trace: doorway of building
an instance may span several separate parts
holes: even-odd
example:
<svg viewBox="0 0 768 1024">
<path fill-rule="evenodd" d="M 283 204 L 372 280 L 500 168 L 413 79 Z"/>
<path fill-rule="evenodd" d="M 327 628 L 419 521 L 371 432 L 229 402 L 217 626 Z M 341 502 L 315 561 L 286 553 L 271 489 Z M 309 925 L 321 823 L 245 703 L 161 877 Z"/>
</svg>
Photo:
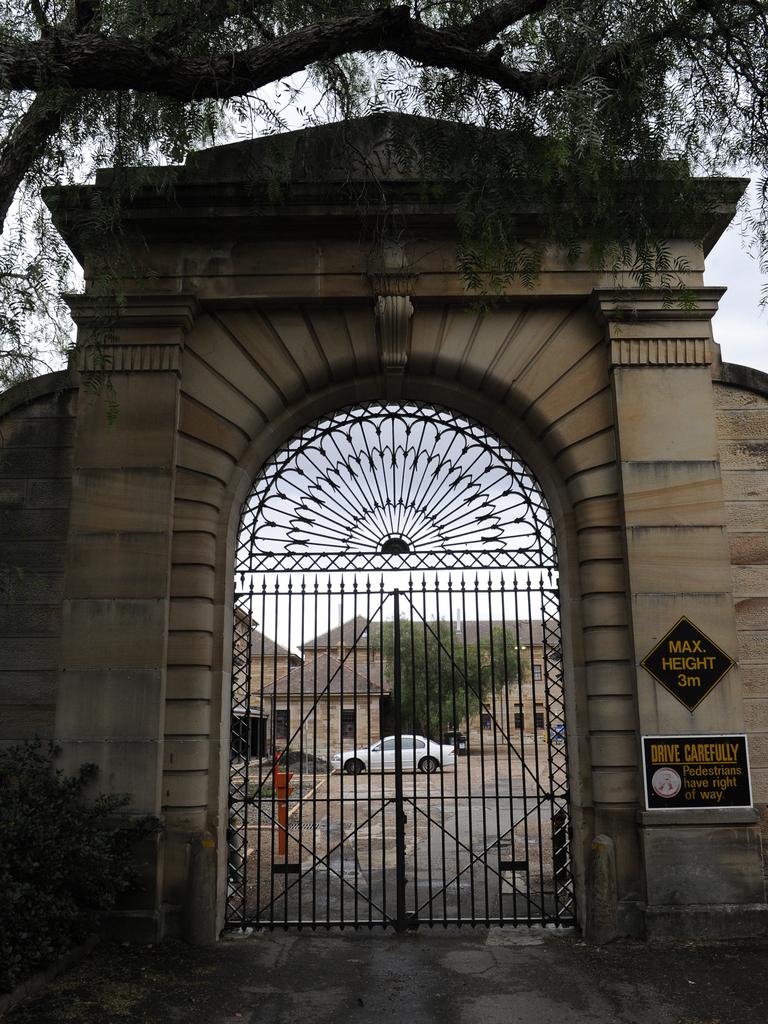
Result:
<svg viewBox="0 0 768 1024">
<path fill-rule="evenodd" d="M 307 427 L 266 463 L 243 507 L 236 565 L 229 812 L 227 921 L 230 927 L 382 926 L 400 929 L 426 924 L 571 924 L 575 917 L 571 871 L 564 686 L 555 535 L 545 499 L 529 468 L 503 442 L 467 418 L 447 410 L 413 403 L 374 403 L 341 411 Z"/>
</svg>

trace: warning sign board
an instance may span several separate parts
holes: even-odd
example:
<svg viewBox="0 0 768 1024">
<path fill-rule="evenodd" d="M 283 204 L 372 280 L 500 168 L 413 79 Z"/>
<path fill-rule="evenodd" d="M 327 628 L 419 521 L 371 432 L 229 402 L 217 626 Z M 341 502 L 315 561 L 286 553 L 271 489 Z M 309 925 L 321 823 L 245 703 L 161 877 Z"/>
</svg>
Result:
<svg viewBox="0 0 768 1024">
<path fill-rule="evenodd" d="M 643 752 L 646 808 L 650 809 L 718 807 L 751 807 L 751 796 L 746 735 L 737 735 L 643 736 Z"/>
<path fill-rule="evenodd" d="M 662 686 L 692 712 L 736 663 L 684 615 L 640 663 Z"/>
</svg>

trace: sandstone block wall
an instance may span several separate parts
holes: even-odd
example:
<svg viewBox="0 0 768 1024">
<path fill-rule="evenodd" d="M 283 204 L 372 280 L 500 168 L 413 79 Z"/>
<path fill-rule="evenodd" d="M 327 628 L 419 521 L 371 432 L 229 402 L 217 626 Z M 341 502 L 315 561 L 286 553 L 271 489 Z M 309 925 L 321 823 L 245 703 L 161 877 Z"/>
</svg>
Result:
<svg viewBox="0 0 768 1024">
<path fill-rule="evenodd" d="M 49 740 L 53 735 L 61 630 L 65 548 L 69 518 L 76 391 L 68 374 L 56 372 L 11 389 L 0 397 L 0 742 L 5 744 L 36 736 Z"/>
<path fill-rule="evenodd" d="M 763 824 L 763 852 L 766 874 L 768 878 L 768 700 L 768 375 L 740 367 L 725 366 L 723 374 L 724 380 L 715 384 L 715 395 L 722 476 L 726 502 L 727 530 L 730 547 L 738 642 L 738 658 L 744 686 L 744 719 L 749 743 L 754 803 L 761 813 Z"/>
</svg>

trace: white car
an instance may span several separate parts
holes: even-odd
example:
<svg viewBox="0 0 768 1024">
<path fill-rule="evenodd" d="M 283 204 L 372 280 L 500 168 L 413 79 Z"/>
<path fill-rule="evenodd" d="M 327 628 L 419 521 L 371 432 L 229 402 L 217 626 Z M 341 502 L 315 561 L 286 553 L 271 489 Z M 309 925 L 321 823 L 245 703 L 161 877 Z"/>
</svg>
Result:
<svg viewBox="0 0 768 1024">
<path fill-rule="evenodd" d="M 418 770 L 425 773 L 433 773 L 443 768 L 455 766 L 455 747 L 448 745 L 440 744 L 418 735 L 403 735 L 401 739 L 402 753 L 402 766 L 404 771 L 413 771 Z M 368 771 L 395 771 L 395 736 L 389 736 L 369 746 L 336 753 L 331 760 L 332 768 L 352 774 L 358 774 Z"/>
</svg>

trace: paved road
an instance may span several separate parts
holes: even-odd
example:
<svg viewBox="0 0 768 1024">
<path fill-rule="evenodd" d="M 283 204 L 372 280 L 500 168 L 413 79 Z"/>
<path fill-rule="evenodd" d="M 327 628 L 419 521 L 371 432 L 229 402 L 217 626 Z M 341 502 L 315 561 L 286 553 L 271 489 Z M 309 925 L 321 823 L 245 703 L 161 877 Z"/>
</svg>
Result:
<svg viewBox="0 0 768 1024">
<path fill-rule="evenodd" d="M 271 933 L 200 950 L 173 943 L 160 947 L 106 947 L 53 986 L 43 997 L 10 1013 L 9 1024 L 334 1024 L 667 1024 L 765 1024 L 768 1001 L 768 977 L 765 968 L 768 945 L 687 946 L 677 949 L 654 949 L 630 941 L 600 948 L 586 946 L 574 935 L 557 938 L 541 930 L 479 929 L 426 931 L 400 936 L 375 931 L 332 933 Z"/>
<path fill-rule="evenodd" d="M 409 915 L 417 912 L 421 920 L 526 920 L 552 916 L 554 904 L 552 877 L 551 804 L 532 795 L 536 786 L 507 755 L 462 759 L 454 770 L 432 776 L 404 774 L 406 904 Z M 262 878 L 258 891 L 251 889 L 249 909 L 262 908 L 262 920 L 310 921 L 382 921 L 396 916 L 395 809 L 395 775 L 350 776 L 333 774 L 307 789 L 310 798 L 291 804 L 287 856 L 278 854 L 265 814 L 261 830 L 253 829 L 249 838 L 251 876 Z M 273 861 L 281 872 L 290 866 L 296 873 L 271 877 Z M 265 803 L 266 814 L 272 813 L 271 802 Z"/>
</svg>

